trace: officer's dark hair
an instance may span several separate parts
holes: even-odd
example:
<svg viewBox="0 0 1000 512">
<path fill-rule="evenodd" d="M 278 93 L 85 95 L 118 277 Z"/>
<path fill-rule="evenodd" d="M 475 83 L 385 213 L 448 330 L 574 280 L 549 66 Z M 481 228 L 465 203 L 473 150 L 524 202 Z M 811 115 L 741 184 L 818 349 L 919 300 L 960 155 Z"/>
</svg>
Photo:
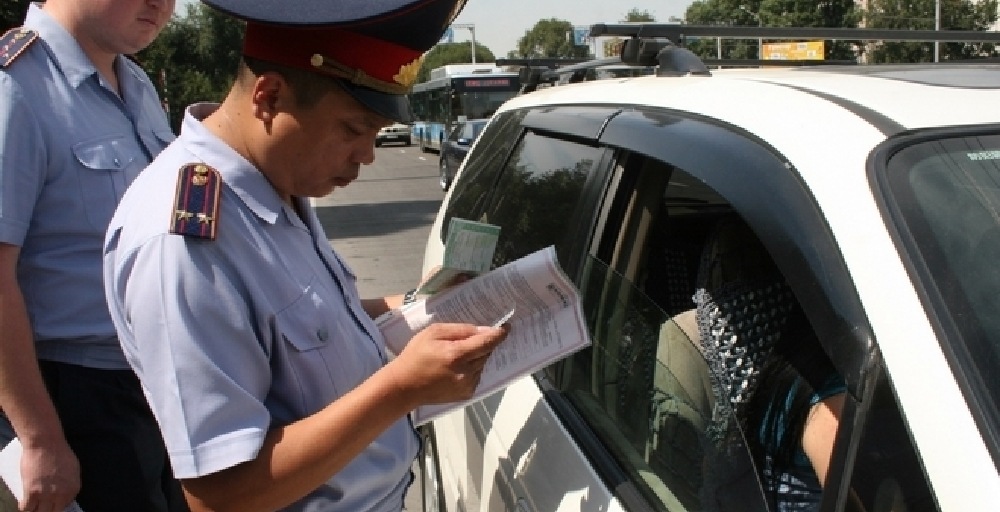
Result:
<svg viewBox="0 0 1000 512">
<path fill-rule="evenodd" d="M 326 94 L 330 91 L 339 88 L 335 78 L 291 67 L 260 60 L 244 56 L 241 61 L 239 71 L 237 75 L 237 83 L 241 86 L 249 86 L 253 79 L 264 73 L 273 72 L 282 76 L 291 86 L 295 94 L 295 102 L 297 107 L 304 108 L 312 107 Z"/>
</svg>

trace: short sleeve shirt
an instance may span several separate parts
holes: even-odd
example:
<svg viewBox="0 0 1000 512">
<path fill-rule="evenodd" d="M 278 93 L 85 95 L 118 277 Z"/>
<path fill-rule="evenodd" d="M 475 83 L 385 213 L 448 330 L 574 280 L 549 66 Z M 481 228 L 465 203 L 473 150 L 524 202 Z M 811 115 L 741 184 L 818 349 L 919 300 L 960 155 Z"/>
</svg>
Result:
<svg viewBox="0 0 1000 512">
<path fill-rule="evenodd" d="M 108 300 L 127 358 L 138 374 L 163 434 L 175 475 L 184 479 L 209 474 L 255 458 L 269 429 L 310 416 L 357 386 L 385 364 L 384 339 L 363 309 L 352 273 L 334 252 L 308 202 L 299 201 L 302 218 L 280 198 L 262 174 L 198 122 L 217 107 L 211 104 L 190 106 L 179 136 L 130 187 L 111 223 L 106 244 L 105 273 Z M 400 510 L 419 442 L 409 420 L 405 417 L 389 428 L 341 472 L 288 510 L 359 511 Z M 187 163 L 203 163 L 219 171 L 223 181 L 215 241 L 168 234 L 179 170 Z"/>
<path fill-rule="evenodd" d="M 71 35 L 35 3 L 30 6 L 24 25 L 38 33 L 38 37 L 18 58 L 0 70 L 0 242 L 20 247 L 18 277 L 41 358 L 100 368 L 127 369 L 103 296 L 101 273 L 101 251 L 106 228 L 116 205 L 131 181 L 173 137 L 153 84 L 137 64 L 119 55 L 115 64 L 121 92 L 120 97 L 100 75 Z"/>
</svg>

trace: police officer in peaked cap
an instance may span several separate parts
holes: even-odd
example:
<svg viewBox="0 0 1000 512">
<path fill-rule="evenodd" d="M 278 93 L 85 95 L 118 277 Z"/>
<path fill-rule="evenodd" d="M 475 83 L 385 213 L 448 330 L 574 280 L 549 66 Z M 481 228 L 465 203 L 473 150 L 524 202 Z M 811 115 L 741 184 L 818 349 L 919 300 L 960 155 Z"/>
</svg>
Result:
<svg viewBox="0 0 1000 512">
<path fill-rule="evenodd" d="M 353 273 L 333 250 L 309 202 L 357 179 L 361 166 L 374 160 L 374 139 L 381 126 L 410 119 L 406 95 L 415 78 L 422 54 L 434 44 L 464 4 L 459 0 L 246 1 L 206 0 L 212 7 L 247 21 L 242 62 L 228 95 L 221 104 L 200 103 L 188 107 L 179 137 L 133 182 L 112 219 L 105 243 L 104 276 L 109 308 L 130 365 L 135 369 L 162 432 L 173 468 L 192 510 L 401 511 L 419 441 L 407 413 L 424 404 L 461 401 L 472 395 L 486 360 L 508 330 L 464 324 L 435 324 L 416 334 L 393 359 L 373 318 L 402 304 L 403 295 L 361 300 Z"/>
</svg>

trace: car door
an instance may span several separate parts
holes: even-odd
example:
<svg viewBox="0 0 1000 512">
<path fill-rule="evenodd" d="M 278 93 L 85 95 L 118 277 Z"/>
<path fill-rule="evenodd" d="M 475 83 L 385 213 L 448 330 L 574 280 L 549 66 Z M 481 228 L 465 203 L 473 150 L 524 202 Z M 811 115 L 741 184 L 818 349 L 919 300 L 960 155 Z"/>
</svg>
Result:
<svg viewBox="0 0 1000 512">
<path fill-rule="evenodd" d="M 807 318 L 813 342 L 846 381 L 846 403 L 833 451 L 831 471 L 821 497 L 823 510 L 889 510 L 893 503 L 906 504 L 899 510 L 935 510 L 928 483 L 891 385 L 857 292 L 833 236 L 812 197 L 787 161 L 770 146 L 736 127 L 667 110 L 627 108 L 610 120 L 600 142 L 629 153 L 616 160 L 636 163 L 624 166 L 618 183 L 634 182 L 633 190 L 663 191 L 661 204 L 636 210 L 635 204 L 653 205 L 652 200 L 625 200 L 621 192 L 629 188 L 618 185 L 620 207 L 609 209 L 608 224 L 621 228 L 617 237 L 610 228 L 591 251 L 596 258 L 610 264 L 673 320 L 691 306 L 691 290 L 703 261 L 707 222 L 721 214 L 736 215 L 753 230 Z M 567 378 L 581 353 L 544 370 L 570 404 L 566 409 L 576 414 L 589 409 L 574 405 L 573 393 L 582 393 L 604 405 L 592 418 L 583 418 L 592 427 L 603 422 L 608 430 L 593 451 L 583 446 L 594 461 L 607 445 L 658 447 L 643 461 L 653 468 L 677 468 L 665 462 L 681 460 L 674 452 L 660 453 L 662 433 L 646 417 L 660 418 L 657 405 L 644 403 L 647 396 L 663 396 L 659 363 L 664 350 L 662 334 L 654 344 L 652 335 L 637 337 L 628 322 L 621 322 L 622 340 L 616 343 L 613 336 L 595 336 L 595 353 L 600 349 L 611 362 L 605 362 L 589 381 Z M 661 489 L 683 487 L 669 471 L 654 471 L 654 479 L 642 468 L 630 478 L 645 499 L 625 506 L 638 509 L 653 504 L 654 509 L 673 510 Z M 705 506 L 706 474 L 685 479 L 698 492 L 691 508 Z M 730 496 L 736 485 L 716 497 L 745 511 L 754 493 Z M 671 172 L 664 189 L 660 179 L 643 178 L 646 168 L 661 166 Z M 666 372 L 680 382 L 691 382 L 676 365 L 666 362 Z M 594 382 L 618 382 L 616 393 L 598 392 Z M 608 472 L 628 466 L 620 455 Z M 636 367 L 655 353 L 657 364 Z M 651 347 L 643 349 L 634 340 L 647 338 Z M 637 178 L 628 178 L 630 167 Z M 629 423 L 637 415 L 642 421 Z"/>
<path fill-rule="evenodd" d="M 871 510 L 884 483 L 906 482 L 911 504 L 930 494 L 858 297 L 832 234 L 801 181 L 772 148 L 737 128 L 668 110 L 606 107 L 560 107 L 502 113 L 473 153 L 435 225 L 442 241 L 448 217 L 457 216 L 501 225 L 496 266 L 548 245 L 555 245 L 562 265 L 580 288 L 594 345 L 516 383 L 504 391 L 433 423 L 449 510 L 767 510 L 766 498 L 746 443 L 747 433 L 714 386 L 718 373 L 692 341 L 690 314 L 700 261 L 713 222 L 733 214 L 749 226 L 807 318 L 815 345 L 845 379 L 847 398 L 827 486 L 821 497 L 823 510 Z M 854 477 L 855 467 L 866 467 L 864 480 Z M 876 427 L 892 434 L 872 437 Z"/>
</svg>

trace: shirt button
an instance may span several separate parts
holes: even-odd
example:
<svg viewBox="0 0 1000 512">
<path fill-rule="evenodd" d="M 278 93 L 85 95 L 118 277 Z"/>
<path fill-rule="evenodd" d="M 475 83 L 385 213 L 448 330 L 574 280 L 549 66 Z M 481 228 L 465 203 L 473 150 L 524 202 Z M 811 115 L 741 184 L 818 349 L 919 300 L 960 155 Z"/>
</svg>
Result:
<svg viewBox="0 0 1000 512">
<path fill-rule="evenodd" d="M 324 328 L 320 328 L 322 329 L 317 330 L 316 334 L 318 339 L 323 342 L 327 341 L 328 337 L 328 331 Z"/>
</svg>

